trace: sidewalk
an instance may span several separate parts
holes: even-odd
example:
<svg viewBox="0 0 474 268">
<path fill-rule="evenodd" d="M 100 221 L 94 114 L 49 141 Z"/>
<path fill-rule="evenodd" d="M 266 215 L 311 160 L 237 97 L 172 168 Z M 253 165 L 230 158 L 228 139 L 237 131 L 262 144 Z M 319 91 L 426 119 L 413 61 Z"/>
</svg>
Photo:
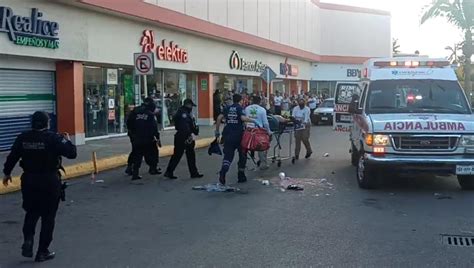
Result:
<svg viewBox="0 0 474 268">
<path fill-rule="evenodd" d="M 125 165 L 131 148 L 130 142 L 128 136 L 121 137 L 89 141 L 84 145 L 78 146 L 78 157 L 73 160 L 63 158 L 63 164 L 66 170 L 66 174 L 63 179 L 68 179 L 89 174 L 91 174 L 95 169 L 92 159 L 93 152 L 95 152 L 97 157 L 97 167 L 98 171 L 106 170 L 119 167 Z M 160 157 L 170 156 L 173 151 L 173 146 L 175 130 L 167 130 L 161 132 L 162 147 L 160 150 Z M 196 148 L 200 148 L 207 147 L 213 139 L 214 128 L 210 126 L 200 126 L 200 135 L 196 142 Z M 19 175 L 21 175 L 21 169 L 18 163 L 12 173 L 14 182 L 7 188 L 0 186 L 0 194 L 3 194 L 19 190 Z M 9 152 L 0 152 L 0 161 L 2 169 Z"/>
</svg>

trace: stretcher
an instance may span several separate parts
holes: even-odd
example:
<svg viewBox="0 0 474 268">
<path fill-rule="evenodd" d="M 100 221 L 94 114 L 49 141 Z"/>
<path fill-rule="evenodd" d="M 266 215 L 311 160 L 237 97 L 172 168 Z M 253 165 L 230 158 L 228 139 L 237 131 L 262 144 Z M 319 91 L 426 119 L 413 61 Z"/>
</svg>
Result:
<svg viewBox="0 0 474 268">
<path fill-rule="evenodd" d="M 278 167 L 281 167 L 281 162 L 284 160 L 291 160 L 292 164 L 294 164 L 296 159 L 293 149 L 293 140 L 294 134 L 297 124 L 295 120 L 290 119 L 286 119 L 280 116 L 276 115 L 269 115 L 268 119 L 271 131 L 273 132 L 273 136 L 275 141 L 275 145 L 273 147 L 273 154 L 267 159 L 271 159 L 272 163 L 277 163 Z M 282 139 L 285 135 L 289 135 L 288 148 L 288 155 L 282 155 Z"/>
</svg>

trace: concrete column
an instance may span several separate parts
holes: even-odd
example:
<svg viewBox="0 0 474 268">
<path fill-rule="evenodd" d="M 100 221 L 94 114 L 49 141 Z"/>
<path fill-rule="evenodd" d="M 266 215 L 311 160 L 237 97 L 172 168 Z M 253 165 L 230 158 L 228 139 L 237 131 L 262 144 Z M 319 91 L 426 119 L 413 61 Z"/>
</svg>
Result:
<svg viewBox="0 0 474 268">
<path fill-rule="evenodd" d="M 83 66 L 81 62 L 65 61 L 56 62 L 57 115 L 58 127 L 58 132 L 67 132 L 69 133 L 74 144 L 78 145 L 85 144 L 84 117 L 84 113 L 83 70 Z"/>
<path fill-rule="evenodd" d="M 207 125 L 211 126 L 214 122 L 213 113 L 213 99 L 214 87 L 213 74 L 199 74 L 198 77 L 198 121 L 197 119 L 199 125 Z"/>
</svg>

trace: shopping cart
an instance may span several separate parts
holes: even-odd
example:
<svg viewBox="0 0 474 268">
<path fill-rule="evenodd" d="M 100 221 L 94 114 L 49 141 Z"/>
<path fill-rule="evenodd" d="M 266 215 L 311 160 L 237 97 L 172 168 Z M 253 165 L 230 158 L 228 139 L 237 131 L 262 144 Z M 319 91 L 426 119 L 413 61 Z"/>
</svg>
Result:
<svg viewBox="0 0 474 268">
<path fill-rule="evenodd" d="M 293 146 L 293 138 L 295 130 L 297 123 L 294 119 L 286 119 L 280 116 L 276 115 L 269 115 L 268 119 L 271 131 L 273 132 L 273 136 L 276 143 L 273 148 L 273 155 L 268 158 L 272 160 L 272 163 L 277 163 L 278 167 L 281 167 L 281 162 L 284 160 L 291 160 L 292 164 L 294 164 L 296 159 L 292 148 Z M 282 139 L 285 135 L 289 135 L 288 150 L 288 155 L 282 156 Z"/>
</svg>

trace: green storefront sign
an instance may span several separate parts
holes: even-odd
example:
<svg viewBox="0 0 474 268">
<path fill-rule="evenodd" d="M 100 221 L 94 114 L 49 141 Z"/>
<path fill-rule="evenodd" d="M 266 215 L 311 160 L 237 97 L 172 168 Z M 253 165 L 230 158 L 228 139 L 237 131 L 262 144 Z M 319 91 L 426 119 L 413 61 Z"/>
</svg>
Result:
<svg viewBox="0 0 474 268">
<path fill-rule="evenodd" d="M 11 42 L 17 45 L 53 49 L 59 48 L 59 23 L 47 20 L 42 16 L 45 15 L 36 8 L 32 8 L 30 16 L 22 16 L 15 14 L 13 10 L 9 7 L 0 6 L 0 33 L 3 32 L 7 34 Z"/>
</svg>

